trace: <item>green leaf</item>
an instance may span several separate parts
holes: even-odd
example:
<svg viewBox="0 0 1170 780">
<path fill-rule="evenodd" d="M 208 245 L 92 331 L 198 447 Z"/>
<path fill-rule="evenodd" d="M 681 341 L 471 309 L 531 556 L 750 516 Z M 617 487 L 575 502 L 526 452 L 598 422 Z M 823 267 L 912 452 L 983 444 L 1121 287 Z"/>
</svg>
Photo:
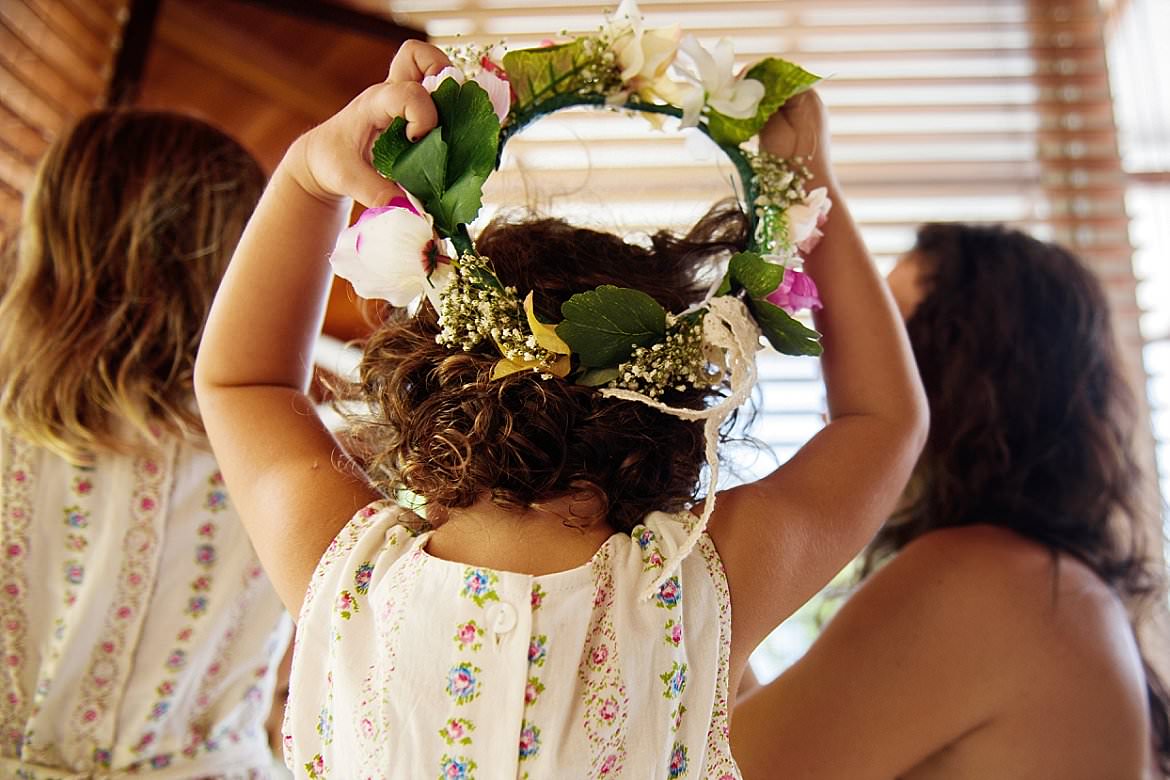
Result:
<svg viewBox="0 0 1170 780">
<path fill-rule="evenodd" d="M 503 56 L 503 65 L 516 96 L 517 111 L 522 111 L 535 101 L 545 100 L 556 95 L 572 91 L 576 85 L 574 78 L 590 60 L 582 38 L 573 42 L 545 47 L 510 51 Z"/>
<path fill-rule="evenodd" d="M 500 131 L 500 124 L 487 93 L 477 83 L 469 82 L 459 85 L 452 79 L 447 79 L 433 92 L 432 97 L 438 112 L 444 140 L 448 147 L 446 187 L 451 189 L 469 173 L 481 177 L 481 184 L 495 168 Z"/>
<path fill-rule="evenodd" d="M 482 204 L 482 193 L 486 175 L 477 175 L 468 173 L 441 195 L 436 209 L 431 212 L 435 219 L 435 225 L 443 235 L 453 235 L 458 225 L 468 223 L 474 220 Z"/>
<path fill-rule="evenodd" d="M 597 387 L 602 386 L 618 378 L 619 372 L 615 366 L 608 368 L 597 368 L 585 370 L 576 377 L 575 384 L 591 387 Z"/>
<path fill-rule="evenodd" d="M 763 259 L 760 254 L 753 252 L 742 252 L 733 256 L 729 262 L 728 271 L 716 295 L 724 295 L 734 290 L 745 289 L 752 298 L 763 298 L 775 291 L 782 281 L 784 274 L 784 267 Z"/>
<path fill-rule="evenodd" d="M 561 306 L 564 321 L 556 327 L 557 333 L 579 357 L 581 365 L 590 368 L 616 366 L 629 358 L 635 348 L 655 342 L 665 334 L 666 312 L 652 297 L 638 290 L 602 285 L 594 290 L 574 295 Z"/>
<path fill-rule="evenodd" d="M 392 178 L 393 165 L 403 151 L 411 146 L 410 141 L 406 138 L 405 129 L 407 124 L 404 118 L 396 117 L 387 129 L 378 136 L 372 148 L 372 158 L 375 169 L 385 177 Z"/>
<path fill-rule="evenodd" d="M 760 81 L 765 86 L 765 93 L 755 116 L 745 119 L 735 119 L 711 110 L 708 127 L 712 138 L 719 144 L 737 146 L 757 134 L 772 114 L 790 98 L 811 88 L 820 78 L 795 64 L 781 59 L 769 57 L 751 67 L 744 76 Z"/>
<path fill-rule="evenodd" d="M 748 304 L 763 334 L 774 348 L 783 354 L 803 356 L 818 356 L 824 351 L 819 341 L 820 337 L 817 332 L 806 327 L 789 315 L 784 310 L 765 300 L 749 299 Z"/>
<path fill-rule="evenodd" d="M 443 140 L 441 132 L 437 128 L 429 133 L 420 141 L 410 146 L 398 156 L 392 168 L 392 178 L 403 187 L 422 201 L 430 214 L 436 215 L 440 199 L 445 189 L 445 182 L 447 163 L 447 145 Z"/>
</svg>

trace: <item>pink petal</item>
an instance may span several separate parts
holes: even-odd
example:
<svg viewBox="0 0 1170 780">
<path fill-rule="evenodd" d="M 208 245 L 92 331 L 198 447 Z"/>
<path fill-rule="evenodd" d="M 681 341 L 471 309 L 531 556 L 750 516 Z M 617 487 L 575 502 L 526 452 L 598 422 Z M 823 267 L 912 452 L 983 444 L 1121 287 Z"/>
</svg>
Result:
<svg viewBox="0 0 1170 780">
<path fill-rule="evenodd" d="M 491 70 L 485 69 L 475 76 L 474 81 L 485 90 L 492 104 L 494 111 L 501 123 L 506 119 L 510 110 L 512 92 L 510 83 Z"/>
<path fill-rule="evenodd" d="M 774 292 L 767 296 L 767 300 L 790 314 L 794 314 L 798 311 L 804 309 L 822 309 L 823 305 L 820 300 L 818 291 L 812 278 L 800 271 L 786 269 L 783 280 Z"/>
</svg>

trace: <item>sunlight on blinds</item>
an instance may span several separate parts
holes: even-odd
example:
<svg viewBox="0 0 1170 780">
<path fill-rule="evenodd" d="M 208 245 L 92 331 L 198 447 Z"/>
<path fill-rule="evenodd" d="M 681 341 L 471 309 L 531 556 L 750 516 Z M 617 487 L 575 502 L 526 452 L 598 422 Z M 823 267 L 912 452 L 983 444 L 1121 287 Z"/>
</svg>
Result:
<svg viewBox="0 0 1170 780">
<path fill-rule="evenodd" d="M 1116 96 L 1124 167 L 1129 174 L 1128 207 L 1133 218 L 1131 232 L 1135 249 L 1134 266 L 1139 279 L 1138 299 L 1142 309 L 1141 326 L 1146 339 L 1145 362 L 1150 378 L 1148 389 L 1157 444 L 1162 497 L 1170 501 L 1170 263 L 1166 262 L 1170 254 L 1170 49 L 1166 49 L 1164 31 L 1170 30 L 1170 4 L 1156 0 L 1130 0 L 1125 6 L 1110 38 L 1110 68 Z M 1166 533 L 1170 537 L 1170 512 L 1166 517 Z"/>
</svg>

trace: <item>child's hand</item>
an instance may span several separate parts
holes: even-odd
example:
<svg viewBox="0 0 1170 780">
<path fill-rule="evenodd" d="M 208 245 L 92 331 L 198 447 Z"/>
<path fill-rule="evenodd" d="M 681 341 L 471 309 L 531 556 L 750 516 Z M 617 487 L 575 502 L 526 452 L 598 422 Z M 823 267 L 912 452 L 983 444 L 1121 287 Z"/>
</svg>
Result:
<svg viewBox="0 0 1170 780">
<path fill-rule="evenodd" d="M 812 187 L 828 183 L 833 179 L 830 163 L 830 144 L 825 107 L 815 91 L 809 90 L 789 100 L 773 114 L 759 134 L 760 149 L 785 159 L 802 158 L 813 175 Z"/>
<path fill-rule="evenodd" d="M 432 99 L 419 82 L 424 76 L 437 73 L 451 62 L 437 47 L 415 40 L 407 40 L 394 58 L 386 81 L 367 88 L 336 114 L 298 139 L 289 155 L 293 175 L 306 192 L 323 200 L 337 200 L 348 196 L 367 206 L 379 205 L 400 193 L 396 185 L 379 175 L 372 166 L 370 154 L 373 141 L 398 116 L 407 120 L 406 135 L 413 141 L 420 139 L 436 126 L 438 118 Z"/>
</svg>

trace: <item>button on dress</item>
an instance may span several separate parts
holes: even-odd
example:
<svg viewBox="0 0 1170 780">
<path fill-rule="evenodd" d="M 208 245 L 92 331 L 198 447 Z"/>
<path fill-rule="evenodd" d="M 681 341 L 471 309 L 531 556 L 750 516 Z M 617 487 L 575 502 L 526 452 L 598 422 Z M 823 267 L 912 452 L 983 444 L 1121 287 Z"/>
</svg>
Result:
<svg viewBox="0 0 1170 780">
<path fill-rule="evenodd" d="M 696 518 L 689 513 L 650 513 L 631 534 L 613 534 L 587 563 L 568 571 L 538 576 L 475 567 L 430 556 L 426 551 L 427 533 L 416 535 L 396 522 L 400 509 L 379 501 L 356 514 L 319 561 L 299 621 L 285 724 L 285 760 L 298 777 L 356 780 L 360 778 L 442 778 L 452 780 L 515 778 L 705 778 L 731 780 L 739 777 L 728 746 L 728 662 L 730 646 L 730 600 L 723 568 L 712 542 L 705 534 L 689 554 L 674 560 Z M 647 598 L 647 587 L 666 573 L 670 576 Z"/>
</svg>

